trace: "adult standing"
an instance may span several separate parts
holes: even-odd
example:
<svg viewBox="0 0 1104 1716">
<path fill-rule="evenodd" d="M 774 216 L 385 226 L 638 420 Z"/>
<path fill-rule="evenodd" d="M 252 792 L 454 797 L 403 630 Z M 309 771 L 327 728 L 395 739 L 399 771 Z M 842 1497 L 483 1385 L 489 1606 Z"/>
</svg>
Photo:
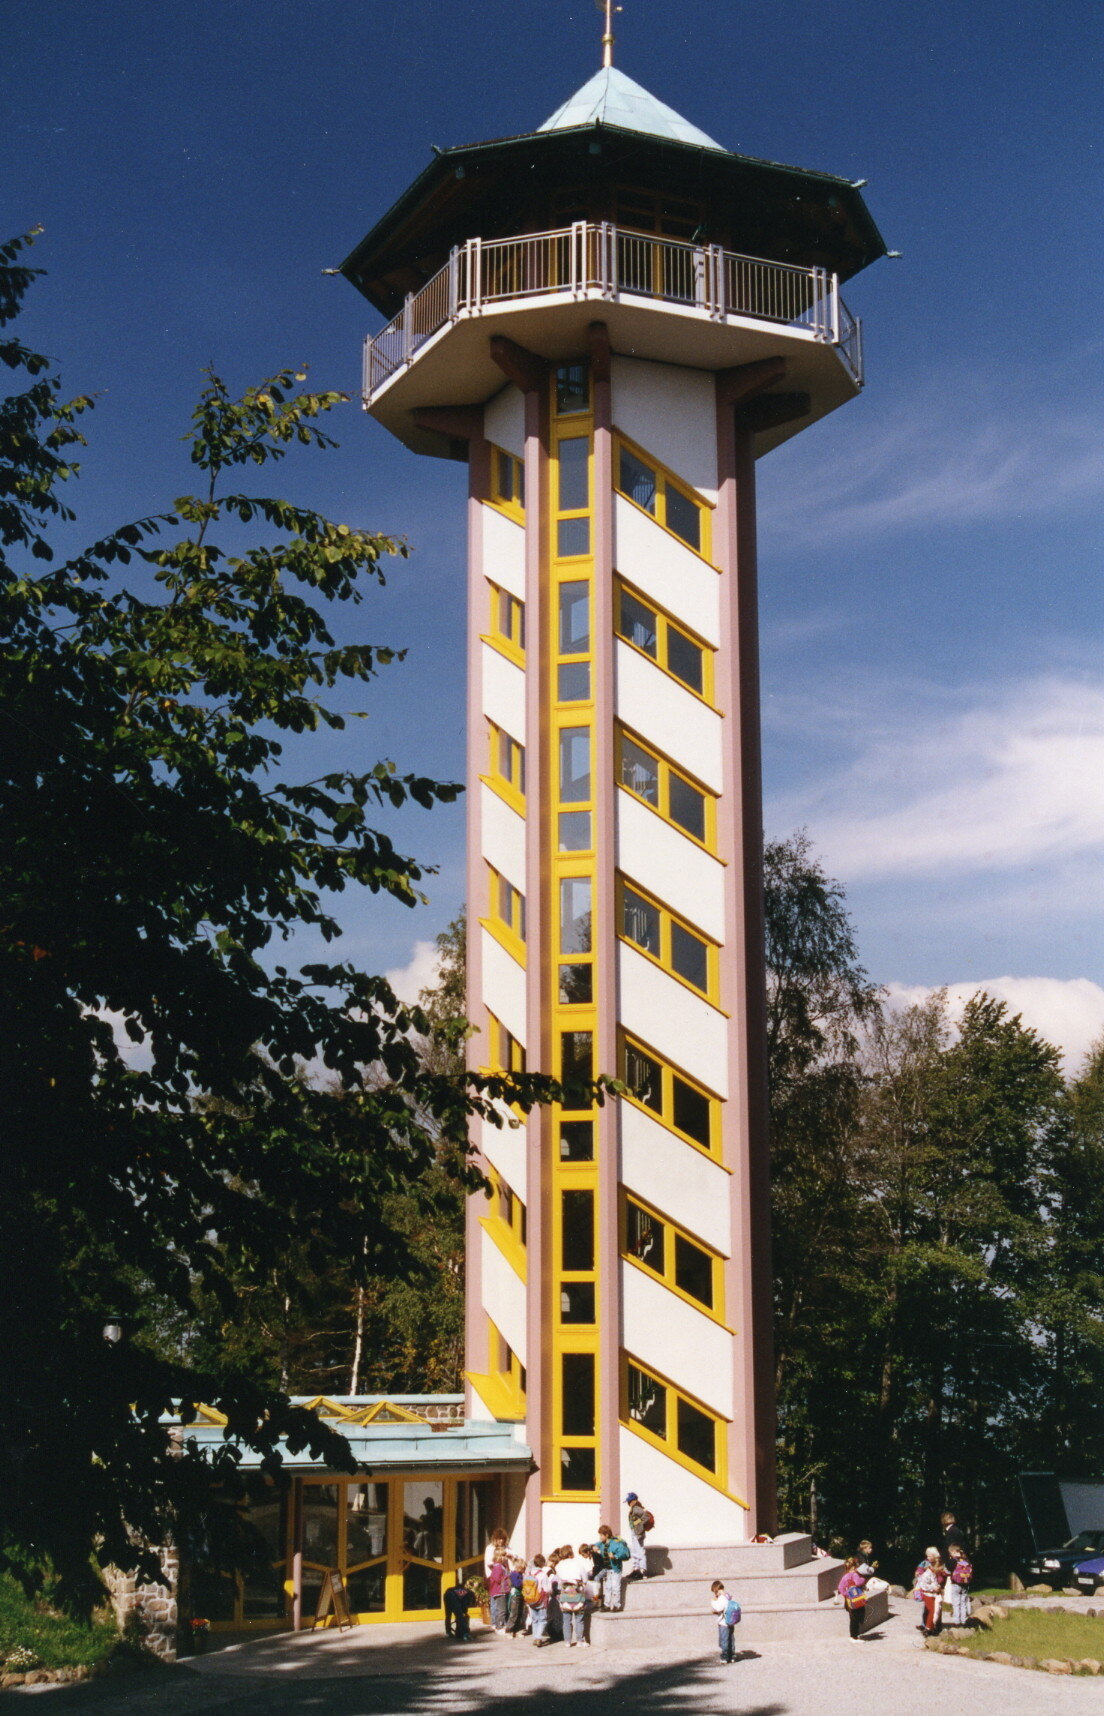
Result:
<svg viewBox="0 0 1104 1716">
<path fill-rule="evenodd" d="M 636 1492 L 628 1492 L 625 1498 L 628 1511 L 628 1541 L 630 1552 L 631 1569 L 629 1577 L 648 1577 L 645 1544 L 645 1538 L 651 1519 L 651 1515 L 641 1502 Z"/>
<path fill-rule="evenodd" d="M 493 1530 L 484 1552 L 484 1574 L 485 1578 L 489 1577 L 492 1565 L 497 1557 L 508 1551 L 509 1543 L 508 1535 L 504 1528 L 500 1526 Z"/>
<path fill-rule="evenodd" d="M 952 1549 L 956 1551 L 959 1557 L 965 1555 L 965 1547 L 963 1534 L 956 1521 L 954 1513 L 948 1511 L 941 1514 L 941 1537 L 938 1545 L 944 1567 L 950 1567 Z"/>
</svg>

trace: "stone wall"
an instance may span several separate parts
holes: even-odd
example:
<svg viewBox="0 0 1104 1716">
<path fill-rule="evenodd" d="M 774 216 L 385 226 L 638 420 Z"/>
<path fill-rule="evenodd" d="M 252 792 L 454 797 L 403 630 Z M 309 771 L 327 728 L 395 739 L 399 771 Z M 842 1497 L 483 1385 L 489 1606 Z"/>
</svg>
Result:
<svg viewBox="0 0 1104 1716">
<path fill-rule="evenodd" d="M 168 1662 L 176 1661 L 177 1645 L 179 1558 L 176 1549 L 170 1546 L 157 1549 L 163 1577 L 161 1582 L 140 1582 L 135 1575 L 113 1567 L 105 1569 L 105 1579 L 120 1628 L 152 1653 Z"/>
</svg>

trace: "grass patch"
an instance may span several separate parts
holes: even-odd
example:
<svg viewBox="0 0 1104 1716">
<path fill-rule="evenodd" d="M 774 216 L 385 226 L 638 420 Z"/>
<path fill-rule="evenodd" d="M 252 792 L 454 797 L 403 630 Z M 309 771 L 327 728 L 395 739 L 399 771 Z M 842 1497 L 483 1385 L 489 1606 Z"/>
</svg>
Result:
<svg viewBox="0 0 1104 1716">
<path fill-rule="evenodd" d="M 98 1618 L 86 1625 L 52 1609 L 45 1602 L 28 1599 L 16 1579 L 7 1573 L 0 1576 L 0 1659 L 20 1647 L 34 1653 L 43 1668 L 92 1667 L 108 1658 L 121 1641 L 114 1619 Z"/>
<path fill-rule="evenodd" d="M 1004 1620 L 995 1620 L 988 1629 L 979 1629 L 958 1642 L 978 1654 L 1001 1649 L 1015 1655 L 1038 1659 L 1055 1658 L 1104 1660 L 1104 1618 L 1068 1613 L 1055 1613 L 1040 1609 L 1021 1608 Z"/>
</svg>

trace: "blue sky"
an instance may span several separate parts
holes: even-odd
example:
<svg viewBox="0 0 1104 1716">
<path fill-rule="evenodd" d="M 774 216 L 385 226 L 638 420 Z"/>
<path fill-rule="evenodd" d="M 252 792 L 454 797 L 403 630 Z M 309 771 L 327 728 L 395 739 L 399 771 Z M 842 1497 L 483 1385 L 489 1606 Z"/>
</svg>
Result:
<svg viewBox="0 0 1104 1716">
<path fill-rule="evenodd" d="M 865 324 L 868 385 L 864 396 L 759 465 L 767 831 L 779 835 L 802 825 L 846 891 L 870 974 L 905 995 L 939 984 L 997 988 L 1075 1056 L 1104 1025 L 1104 729 L 1100 261 L 1101 15 L 1096 5 L 882 0 L 784 9 L 761 0 L 628 0 L 618 24 L 617 65 L 729 148 L 869 180 L 865 195 L 890 247 L 904 252 L 851 281 L 845 295 Z M 357 390 L 360 340 L 379 320 L 344 280 L 324 277 L 441 146 L 533 129 L 597 68 L 600 21 L 588 0 L 383 3 L 179 0 L 175 6 L 45 0 L 8 14 L 0 90 L 5 159 L 5 232 L 43 224 L 37 259 L 46 269 L 23 335 L 58 357 L 68 389 L 101 394 L 78 495 L 81 537 L 168 502 L 191 484 L 180 439 L 205 363 L 242 386 L 286 362 L 309 363 L 312 385 Z M 283 465 L 272 485 L 354 522 L 406 535 L 414 553 L 345 625 L 347 634 L 409 646 L 326 763 L 393 757 L 402 766 L 457 779 L 463 771 L 463 468 L 410 455 L 350 404 L 339 423 L 340 453 Z M 439 870 L 418 913 L 385 902 L 345 901 L 346 953 L 373 969 L 425 971 L 425 948 L 463 900 L 462 808 L 404 816 L 399 838 Z"/>
</svg>

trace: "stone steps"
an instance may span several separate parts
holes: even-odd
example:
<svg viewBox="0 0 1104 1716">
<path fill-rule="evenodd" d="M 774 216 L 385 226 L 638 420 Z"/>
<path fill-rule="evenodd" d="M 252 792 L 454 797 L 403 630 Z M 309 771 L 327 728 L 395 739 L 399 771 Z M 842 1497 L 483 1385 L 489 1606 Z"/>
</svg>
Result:
<svg viewBox="0 0 1104 1716">
<path fill-rule="evenodd" d="M 716 1618 L 709 1609 L 707 1586 L 705 1603 L 692 1612 L 683 1610 L 615 1613 L 595 1612 L 590 1618 L 591 1642 L 595 1649 L 654 1649 L 658 1643 L 709 1652 L 716 1649 L 717 1629 Z M 742 1605 L 743 1617 L 735 1632 L 735 1646 L 737 1650 L 775 1641 L 848 1637 L 848 1614 L 841 1604 L 778 1604 Z M 867 1602 L 863 1632 L 871 1631 L 889 1618 L 888 1594 L 882 1592 Z"/>
<path fill-rule="evenodd" d="M 596 1649 L 654 1648 L 658 1638 L 683 1648 L 707 1650 L 716 1640 L 716 1618 L 710 1609 L 710 1585 L 716 1577 L 723 1580 L 742 1606 L 743 1618 L 736 1632 L 737 1647 L 778 1640 L 847 1636 L 847 1611 L 834 1598 L 844 1563 L 813 1555 L 811 1537 L 791 1533 L 768 1545 L 750 1545 L 670 1547 L 655 1541 L 647 1545 L 649 1579 L 624 1581 L 622 1613 L 595 1612 L 591 1618 L 591 1642 Z M 888 1593 L 879 1593 L 865 1607 L 864 1632 L 878 1626 L 889 1617 Z"/>
</svg>

